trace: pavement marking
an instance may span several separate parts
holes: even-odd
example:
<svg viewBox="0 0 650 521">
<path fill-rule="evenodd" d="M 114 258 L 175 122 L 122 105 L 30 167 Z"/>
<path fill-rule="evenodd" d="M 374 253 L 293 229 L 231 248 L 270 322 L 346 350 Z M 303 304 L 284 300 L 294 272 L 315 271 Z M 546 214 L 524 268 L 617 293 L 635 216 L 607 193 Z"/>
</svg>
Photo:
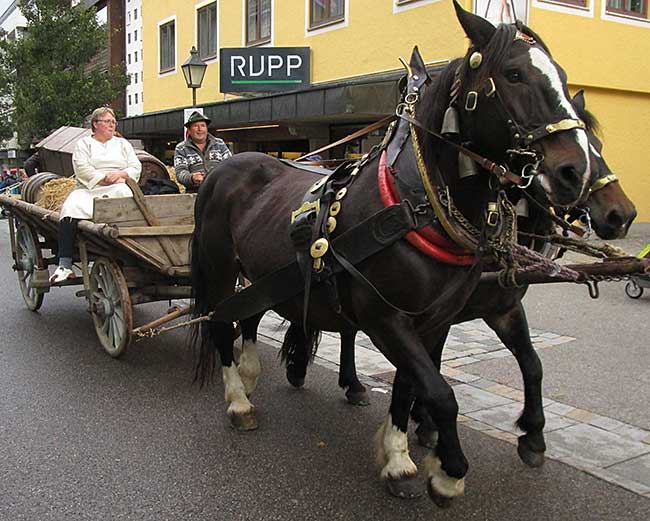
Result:
<svg viewBox="0 0 650 521">
<path fill-rule="evenodd" d="M 650 499 L 650 431 L 570 405 L 543 398 L 546 419 L 545 434 L 547 445 L 547 456 Z M 493 331 L 480 319 L 452 326 L 443 354 L 442 374 L 450 380 L 459 404 L 458 423 L 514 445 L 521 432 L 515 425 L 525 397 L 522 391 L 463 371 L 462 367 L 486 360 L 512 356 Z M 356 366 L 361 380 L 374 392 L 390 392 L 395 369 L 372 344 L 366 335 L 359 333 L 356 343 Z M 315 363 L 338 372 L 339 364 L 339 334 L 323 332 Z M 267 313 L 260 325 L 258 332 L 265 342 L 279 349 L 288 324 L 275 313 Z M 554 348 L 575 341 L 572 337 L 531 329 L 531 339 L 536 350 Z"/>
</svg>

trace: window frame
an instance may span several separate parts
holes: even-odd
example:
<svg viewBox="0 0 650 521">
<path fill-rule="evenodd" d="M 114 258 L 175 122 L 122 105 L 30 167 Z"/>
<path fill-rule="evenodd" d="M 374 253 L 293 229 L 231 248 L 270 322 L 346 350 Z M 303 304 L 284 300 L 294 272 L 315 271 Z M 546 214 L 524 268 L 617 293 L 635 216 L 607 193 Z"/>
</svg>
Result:
<svg viewBox="0 0 650 521">
<path fill-rule="evenodd" d="M 196 5 L 195 6 L 195 41 L 196 47 L 199 52 L 199 57 L 204 61 L 211 61 L 218 58 L 219 50 L 219 8 L 217 0 L 209 0 Z M 214 7 L 214 18 L 215 24 L 214 28 L 215 34 L 215 46 L 214 53 L 203 56 L 201 55 L 200 40 L 200 19 L 199 21 L 200 12 L 211 7 Z"/>
<path fill-rule="evenodd" d="M 175 27 L 177 22 L 176 15 L 158 22 L 158 70 L 159 76 L 165 75 L 176 72 L 177 63 L 176 59 L 177 55 L 177 41 Z M 163 59 L 162 36 L 163 27 L 164 28 L 168 26 L 173 26 L 173 44 L 170 46 L 173 51 L 173 66 L 163 68 L 162 57 Z"/>
<path fill-rule="evenodd" d="M 272 39 L 273 20 L 274 2 L 273 0 L 269 0 L 269 7 L 270 11 L 269 16 L 269 26 L 268 37 L 261 38 L 261 36 L 253 40 L 249 40 L 249 5 L 251 1 L 256 2 L 258 9 L 256 19 L 256 35 L 261 35 L 261 18 L 262 0 L 244 0 L 244 44 L 251 47 L 255 46 L 259 46 L 271 43 Z"/>
<path fill-rule="evenodd" d="M 609 15 L 616 16 L 621 16 L 638 20 L 647 21 L 649 20 L 648 0 L 641 0 L 643 3 L 643 12 L 639 13 L 639 12 L 623 9 L 615 8 L 609 6 L 609 0 L 603 0 L 605 7 L 605 13 Z M 628 3 L 632 0 L 623 0 L 624 3 Z"/>
<path fill-rule="evenodd" d="M 315 0 L 308 0 L 308 11 L 307 15 L 308 25 L 308 30 L 312 31 L 315 30 L 345 22 L 348 9 L 348 2 L 345 0 L 337 0 L 343 3 L 343 11 L 341 15 L 337 15 L 335 18 L 331 16 L 319 22 L 314 22 L 313 17 L 314 12 L 313 8 Z M 331 11 L 331 4 L 328 3 L 329 7 Z M 331 2 L 331 0 L 326 1 Z"/>
</svg>

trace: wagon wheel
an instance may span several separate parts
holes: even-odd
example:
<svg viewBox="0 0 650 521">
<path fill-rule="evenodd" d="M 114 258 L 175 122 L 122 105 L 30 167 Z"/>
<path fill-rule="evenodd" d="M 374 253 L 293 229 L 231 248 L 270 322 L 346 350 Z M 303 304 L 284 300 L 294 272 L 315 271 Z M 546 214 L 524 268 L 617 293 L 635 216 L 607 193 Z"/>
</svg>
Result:
<svg viewBox="0 0 650 521">
<path fill-rule="evenodd" d="M 633 299 L 637 299 L 641 297 L 643 293 L 643 288 L 633 280 L 627 282 L 625 288 L 625 292 L 627 296 Z"/>
<path fill-rule="evenodd" d="M 40 245 L 38 241 L 38 236 L 28 224 L 22 222 L 18 224 L 16 232 L 16 264 L 19 286 L 25 303 L 30 310 L 35 311 L 41 307 L 44 298 L 44 294 L 31 286 L 35 270 L 43 268 L 43 262 Z"/>
<path fill-rule="evenodd" d="M 133 324 L 131 301 L 126 281 L 122 272 L 117 264 L 105 258 L 99 258 L 94 263 L 90 275 L 90 310 L 98 337 L 105 351 L 112 357 L 119 357 L 126 349 L 130 341 Z"/>
</svg>

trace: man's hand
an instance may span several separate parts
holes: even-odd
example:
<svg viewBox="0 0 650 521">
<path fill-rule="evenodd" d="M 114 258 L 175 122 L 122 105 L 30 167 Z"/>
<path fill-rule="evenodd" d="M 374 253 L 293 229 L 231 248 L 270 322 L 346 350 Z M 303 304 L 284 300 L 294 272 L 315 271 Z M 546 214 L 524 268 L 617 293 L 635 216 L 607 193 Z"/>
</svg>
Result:
<svg viewBox="0 0 650 521">
<path fill-rule="evenodd" d="M 192 184 L 196 185 L 200 185 L 203 182 L 205 175 L 203 172 L 196 172 L 191 175 L 191 180 Z"/>
</svg>

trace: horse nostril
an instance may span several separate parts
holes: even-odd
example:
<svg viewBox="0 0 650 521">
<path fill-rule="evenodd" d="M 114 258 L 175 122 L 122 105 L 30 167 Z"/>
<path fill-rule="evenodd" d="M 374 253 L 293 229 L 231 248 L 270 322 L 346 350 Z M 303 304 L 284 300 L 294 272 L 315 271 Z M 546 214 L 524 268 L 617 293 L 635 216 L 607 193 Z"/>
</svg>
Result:
<svg viewBox="0 0 650 521">
<path fill-rule="evenodd" d="M 618 210 L 611 210 L 607 215 L 606 220 L 608 224 L 612 227 L 616 229 L 623 227 L 625 220 L 621 214 Z"/>
</svg>

